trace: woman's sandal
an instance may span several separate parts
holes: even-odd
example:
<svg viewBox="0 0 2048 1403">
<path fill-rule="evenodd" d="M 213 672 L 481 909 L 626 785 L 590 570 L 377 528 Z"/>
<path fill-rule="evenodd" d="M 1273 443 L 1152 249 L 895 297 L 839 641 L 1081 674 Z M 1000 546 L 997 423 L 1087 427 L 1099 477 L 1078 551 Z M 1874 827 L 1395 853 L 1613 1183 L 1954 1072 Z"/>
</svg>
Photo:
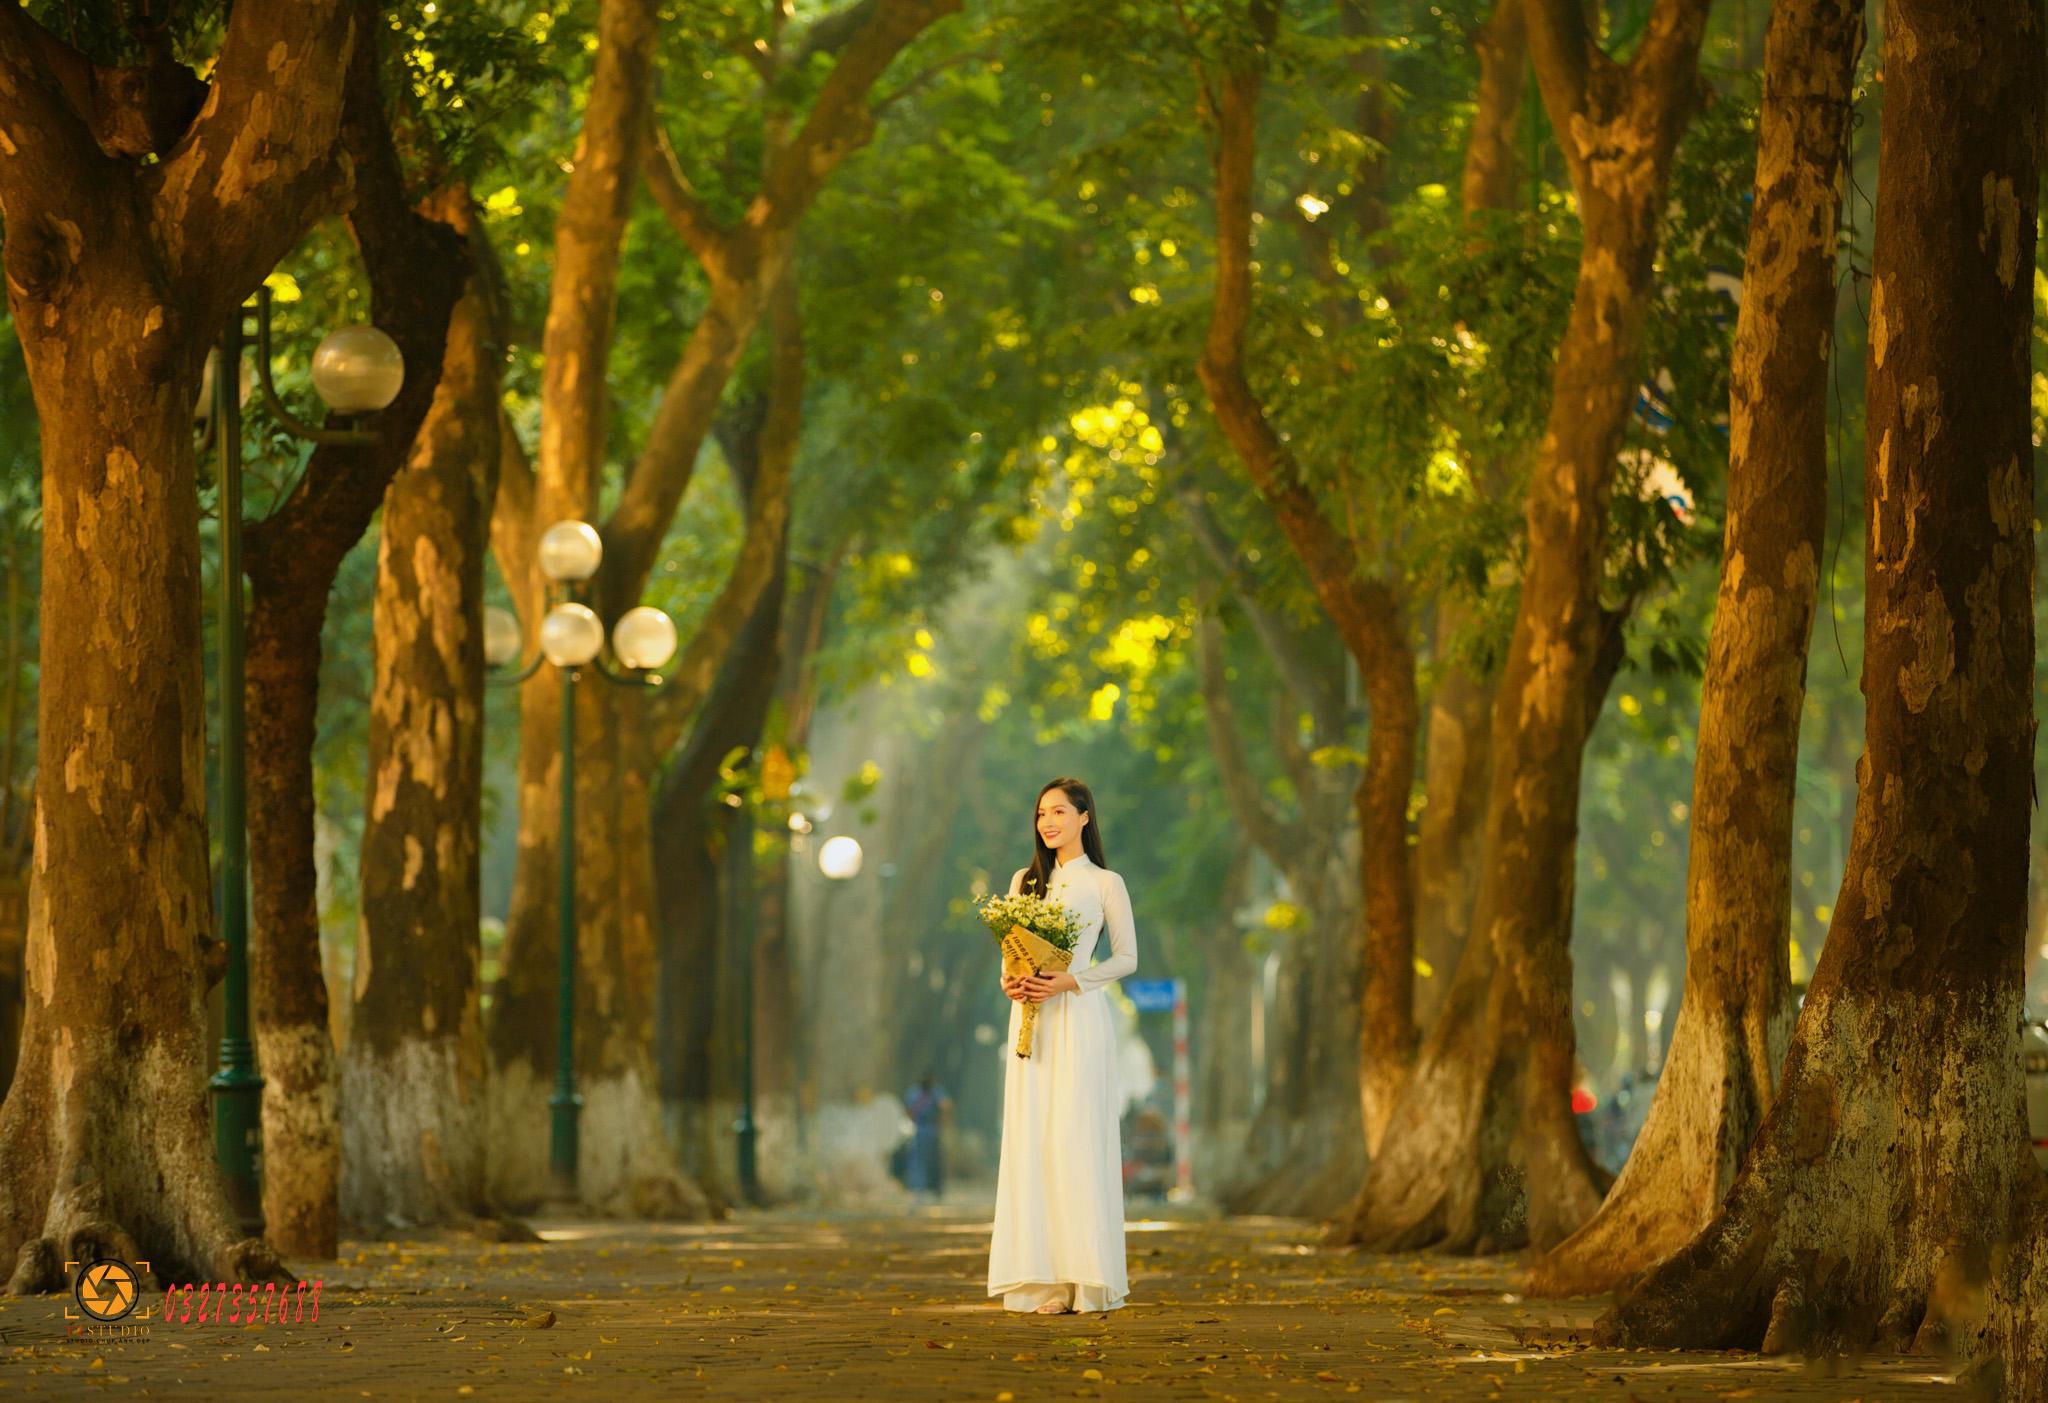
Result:
<svg viewBox="0 0 2048 1403">
<path fill-rule="evenodd" d="M 1045 1303 L 1035 1309 L 1034 1313 L 1048 1314 L 1067 1313 L 1072 1313 L 1072 1309 L 1062 1301 L 1054 1300 Z"/>
</svg>

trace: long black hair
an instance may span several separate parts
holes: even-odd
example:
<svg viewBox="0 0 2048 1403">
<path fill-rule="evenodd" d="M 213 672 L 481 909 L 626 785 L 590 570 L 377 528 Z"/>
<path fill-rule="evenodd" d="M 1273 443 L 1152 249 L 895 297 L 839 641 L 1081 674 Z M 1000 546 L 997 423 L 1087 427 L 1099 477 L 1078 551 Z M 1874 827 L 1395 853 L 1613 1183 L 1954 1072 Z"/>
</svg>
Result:
<svg viewBox="0 0 2048 1403">
<path fill-rule="evenodd" d="M 1081 827 L 1082 852 L 1099 867 L 1106 867 L 1099 814 L 1089 786 L 1077 778 L 1063 777 L 1048 781 L 1034 799 L 1032 822 L 1034 860 L 1020 888 L 1024 893 L 1042 895 L 1048 891 L 1050 879 L 1058 861 L 1055 855 L 1044 843 L 1037 824 L 1037 809 L 1045 794 L 1055 789 L 1063 790 L 1076 811 L 1088 815 L 1088 821 Z"/>
</svg>

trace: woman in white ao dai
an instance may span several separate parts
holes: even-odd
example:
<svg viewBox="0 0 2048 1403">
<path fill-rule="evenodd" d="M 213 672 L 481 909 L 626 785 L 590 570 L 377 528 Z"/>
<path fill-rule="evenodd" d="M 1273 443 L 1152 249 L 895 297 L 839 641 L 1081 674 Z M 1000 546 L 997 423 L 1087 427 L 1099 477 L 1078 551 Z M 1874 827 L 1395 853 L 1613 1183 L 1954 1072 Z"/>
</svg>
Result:
<svg viewBox="0 0 2048 1403">
<path fill-rule="evenodd" d="M 1136 970 L 1137 956 L 1131 905 L 1123 878 L 1104 867 L 1092 796 L 1081 781 L 1061 778 L 1040 793 L 1036 817 L 1037 860 L 1012 876 L 1009 891 L 1037 891 L 1081 914 L 1082 924 L 1070 970 L 1002 982 L 1014 1005 L 1001 1053 L 1006 1063 L 1002 1147 L 986 1291 L 1013 1311 L 1106 1311 L 1123 1306 L 1127 1292 L 1115 1034 L 1105 987 Z M 1039 1004 L 1031 1056 L 1014 1055 L 1025 1001 Z M 1106 929 L 1109 957 L 1089 963 Z"/>
</svg>

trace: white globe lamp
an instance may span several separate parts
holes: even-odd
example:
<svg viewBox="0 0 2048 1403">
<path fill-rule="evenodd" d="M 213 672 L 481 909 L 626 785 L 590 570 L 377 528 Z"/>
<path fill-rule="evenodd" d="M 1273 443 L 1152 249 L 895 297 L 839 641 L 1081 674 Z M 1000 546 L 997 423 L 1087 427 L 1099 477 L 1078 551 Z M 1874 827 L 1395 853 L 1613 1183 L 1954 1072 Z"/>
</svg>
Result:
<svg viewBox="0 0 2048 1403">
<path fill-rule="evenodd" d="M 517 615 L 499 606 L 488 606 L 484 613 L 484 650 L 488 666 L 497 667 L 508 665 L 517 659 L 523 647 L 523 635 Z"/>
<path fill-rule="evenodd" d="M 369 324 L 339 328 L 326 336 L 315 350 L 310 368 L 316 392 L 331 409 L 345 414 L 384 410 L 396 397 L 405 379 L 402 351 L 388 334 Z"/>
<path fill-rule="evenodd" d="M 843 881 L 856 876 L 861 868 L 863 855 L 860 843 L 852 836 L 840 835 L 827 840 L 821 847 L 818 860 L 821 872 L 829 879 Z"/>
<path fill-rule="evenodd" d="M 586 606 L 571 602 L 557 605 L 544 619 L 540 633 L 541 650 L 548 661 L 560 667 L 575 667 L 590 663 L 603 647 L 604 631 L 598 616 Z"/>
<path fill-rule="evenodd" d="M 586 580 L 596 573 L 602 558 L 602 543 L 597 531 L 586 522 L 572 519 L 556 523 L 542 535 L 538 548 L 539 564 L 546 578 L 558 583 L 573 583 Z"/>
<path fill-rule="evenodd" d="M 621 663 L 629 669 L 652 670 L 664 666 L 676 653 L 678 636 L 675 624 L 662 610 L 649 606 L 639 606 L 624 612 L 612 629 L 613 647 Z"/>
</svg>

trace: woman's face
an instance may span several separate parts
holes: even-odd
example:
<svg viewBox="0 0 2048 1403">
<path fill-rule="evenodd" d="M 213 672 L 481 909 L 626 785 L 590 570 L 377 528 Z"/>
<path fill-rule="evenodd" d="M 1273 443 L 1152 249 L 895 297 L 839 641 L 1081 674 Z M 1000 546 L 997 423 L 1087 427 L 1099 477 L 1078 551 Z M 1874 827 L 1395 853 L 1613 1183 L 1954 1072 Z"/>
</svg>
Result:
<svg viewBox="0 0 2048 1403">
<path fill-rule="evenodd" d="M 1054 788 L 1042 795 L 1039 801 L 1036 819 L 1040 836 L 1047 847 L 1057 851 L 1066 843 L 1078 838 L 1087 821 L 1087 815 L 1077 810 L 1064 789 Z"/>
</svg>

